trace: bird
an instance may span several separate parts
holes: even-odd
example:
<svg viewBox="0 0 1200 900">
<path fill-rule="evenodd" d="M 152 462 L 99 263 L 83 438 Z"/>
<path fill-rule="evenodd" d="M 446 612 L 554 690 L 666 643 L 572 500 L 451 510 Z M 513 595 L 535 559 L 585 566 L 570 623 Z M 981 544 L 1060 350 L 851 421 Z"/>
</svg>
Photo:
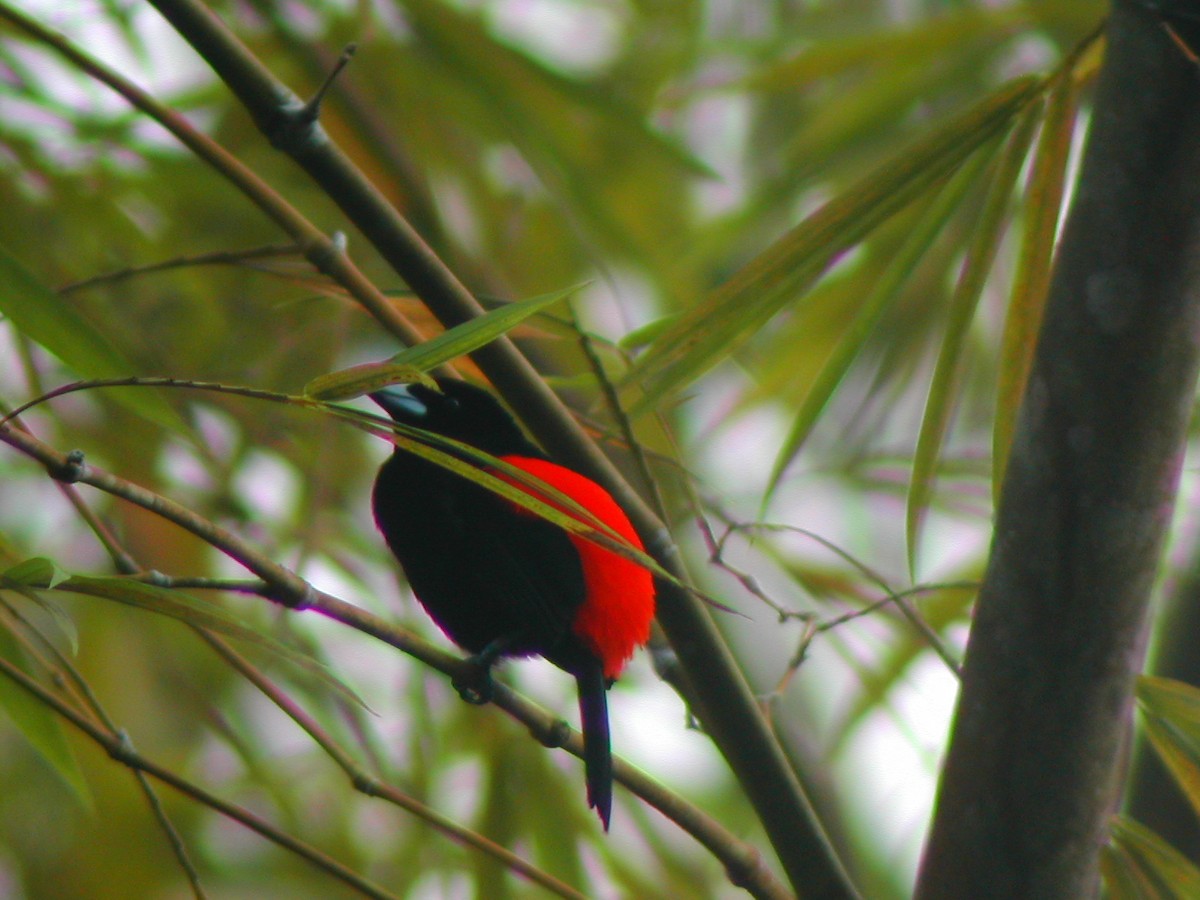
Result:
<svg viewBox="0 0 1200 900">
<path fill-rule="evenodd" d="M 416 598 L 447 637 L 470 654 L 481 674 L 482 691 L 459 688 L 464 699 L 486 703 L 492 665 L 502 658 L 540 656 L 574 677 L 578 693 L 588 802 L 608 832 L 613 796 L 613 772 L 606 692 L 638 647 L 647 642 L 656 607 L 653 574 L 641 565 L 556 524 L 441 465 L 397 446 L 380 468 L 372 492 L 373 517 Z M 526 436 L 516 421 L 489 390 L 453 377 L 433 378 L 436 388 L 422 383 L 389 386 L 368 395 L 396 422 L 449 438 L 497 458 L 569 497 L 637 550 L 645 549 L 627 515 L 603 486 L 572 469 L 555 462 Z M 496 467 L 490 474 L 584 522 L 582 515 Z M 481 469 L 480 460 L 444 443 L 438 448 Z"/>
</svg>

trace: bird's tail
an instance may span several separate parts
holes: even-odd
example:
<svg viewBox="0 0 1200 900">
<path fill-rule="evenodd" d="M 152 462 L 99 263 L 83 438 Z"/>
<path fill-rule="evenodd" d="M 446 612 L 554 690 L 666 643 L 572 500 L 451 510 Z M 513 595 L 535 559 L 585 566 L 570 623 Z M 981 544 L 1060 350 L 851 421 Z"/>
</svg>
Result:
<svg viewBox="0 0 1200 900">
<path fill-rule="evenodd" d="M 607 685 L 600 662 L 596 661 L 593 665 L 587 665 L 576 676 L 578 690 L 584 748 L 585 774 L 589 806 L 595 809 L 606 831 L 609 826 L 613 791 L 612 787 L 613 775 L 606 693 Z"/>
</svg>

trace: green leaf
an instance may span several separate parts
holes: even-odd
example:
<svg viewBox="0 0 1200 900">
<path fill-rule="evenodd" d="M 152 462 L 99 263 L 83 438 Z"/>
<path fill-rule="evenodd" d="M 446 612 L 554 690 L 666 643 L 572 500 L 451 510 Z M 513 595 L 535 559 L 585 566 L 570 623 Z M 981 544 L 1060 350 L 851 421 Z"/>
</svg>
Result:
<svg viewBox="0 0 1200 900">
<path fill-rule="evenodd" d="M 1143 715 L 1143 724 L 1147 738 L 1198 815 L 1200 815 L 1200 689 L 1178 681 L 1160 677 L 1142 676 L 1138 681 L 1136 692 L 1138 703 Z"/>
<path fill-rule="evenodd" d="M 1110 843 L 1101 849 L 1100 868 L 1107 896 L 1113 900 L 1162 900 L 1161 894 L 1157 891 L 1152 882 L 1123 848 Z"/>
<path fill-rule="evenodd" d="M 863 68 L 880 69 L 886 72 L 917 66 L 928 67 L 930 60 L 939 60 L 983 42 L 993 45 L 1029 21 L 1030 13 L 1024 9 L 1011 7 L 985 8 L 970 7 L 937 16 L 906 28 L 888 27 L 856 32 L 847 37 L 822 39 L 800 54 L 755 72 L 747 81 L 750 87 L 766 90 L 790 90 Z"/>
<path fill-rule="evenodd" d="M 906 506 L 906 538 L 910 573 L 915 572 L 920 530 L 930 503 L 942 448 L 960 392 L 964 371 L 963 358 L 971 322 L 1000 245 L 1013 193 L 1013 186 L 1020 174 L 1037 122 L 1035 109 L 1023 117 L 994 166 L 987 195 L 950 304 L 947 326 L 931 382 L 917 443 Z"/>
<path fill-rule="evenodd" d="M 53 588 L 70 577 L 69 573 L 61 569 L 50 559 L 43 557 L 34 557 L 17 564 L 0 573 L 0 587 L 44 587 Z"/>
<path fill-rule="evenodd" d="M 628 332 L 620 340 L 617 345 L 623 349 L 630 350 L 639 349 L 651 343 L 667 330 L 679 316 L 673 314 L 660 317 Z"/>
<path fill-rule="evenodd" d="M 0 706 L 13 724 L 83 806 L 90 811 L 94 811 L 94 799 L 64 732 L 61 719 L 52 710 L 14 681 L 0 674 Z M 35 680 L 40 680 L 38 670 L 33 665 L 17 637 L 9 628 L 10 621 L 0 608 L 0 657 Z"/>
<path fill-rule="evenodd" d="M 504 335 L 524 321 L 577 292 L 581 286 L 573 287 L 505 304 L 418 345 L 401 351 L 385 363 L 368 363 L 320 376 L 307 383 L 302 393 L 309 398 L 330 402 L 354 398 L 391 384 L 419 381 L 431 383 L 423 374 L 443 364 L 473 352 Z"/>
<path fill-rule="evenodd" d="M 364 364 L 317 377 L 304 386 L 303 394 L 311 399 L 332 402 L 350 399 L 372 392 L 393 384 L 421 382 L 433 388 L 436 384 L 420 370 L 410 365 L 397 365 L 393 362 Z"/>
<path fill-rule="evenodd" d="M 47 613 L 61 630 L 62 635 L 70 644 L 73 653 L 78 651 L 79 638 L 75 623 L 61 607 L 41 596 L 35 588 L 46 586 L 52 588 L 67 580 L 71 576 L 49 559 L 39 557 L 26 560 L 0 573 L 0 589 L 8 589 L 18 594 Z"/>
<path fill-rule="evenodd" d="M 515 147 L 553 199 L 583 231 L 621 254 L 644 260 L 660 254 L 672 233 L 660 223 L 675 211 L 665 208 L 663 217 L 639 214 L 648 205 L 655 210 L 656 191 L 644 191 L 644 179 L 656 176 L 671 184 L 697 176 L 713 178 L 712 171 L 679 141 L 656 130 L 644 102 L 636 94 L 612 90 L 608 79 L 590 80 L 571 78 L 495 35 L 478 14 L 466 13 L 440 0 L 404 0 L 405 21 L 413 29 L 418 62 L 446 95 L 461 89 L 470 102 L 458 108 L 466 115 L 465 127 L 471 132 L 497 135 Z"/>
<path fill-rule="evenodd" d="M 577 502 L 552 486 L 509 463 L 471 446 L 437 433 L 398 423 L 393 423 L 393 441 L 397 447 L 442 467 L 567 530 L 593 539 L 657 572 L 662 571 L 649 557 L 630 547 L 620 535 Z M 512 479 L 518 484 L 502 479 L 500 474 Z"/>
<path fill-rule="evenodd" d="M 792 428 L 776 459 L 767 488 L 764 504 L 776 487 L 785 469 L 800 451 L 828 402 L 884 315 L 896 299 L 907 280 L 973 183 L 980 167 L 985 160 L 981 158 L 977 163 L 966 168 L 943 189 L 923 213 L 898 251 L 892 258 L 838 340 L 837 345 L 812 383 L 793 422 Z"/>
<path fill-rule="evenodd" d="M 405 349 L 391 359 L 390 364 L 397 366 L 407 366 L 420 371 L 426 372 L 444 363 L 473 352 L 502 336 L 527 319 L 577 292 L 583 285 L 575 286 L 506 304 L 481 316 L 454 327 L 419 345 Z"/>
<path fill-rule="evenodd" d="M 1159 676 L 1141 676 L 1138 680 L 1136 688 L 1136 696 L 1144 711 L 1172 721 L 1186 728 L 1200 741 L 1200 689 L 1184 682 Z"/>
<path fill-rule="evenodd" d="M 634 367 L 626 381 L 642 385 L 644 392 L 632 413 L 635 417 L 653 407 L 664 395 L 676 391 L 724 359 L 785 306 L 804 294 L 837 258 L 889 218 L 941 183 L 978 149 L 1004 130 L 1039 94 L 1041 81 L 1024 77 L 1006 85 L 882 165 L 816 211 L 673 323 Z"/>
<path fill-rule="evenodd" d="M 1133 894 L 1113 894 L 1113 898 L 1140 897 L 1192 900 L 1200 896 L 1200 870 L 1181 853 L 1148 828 L 1123 816 L 1114 816 L 1111 827 L 1112 844 L 1120 851 L 1123 870 L 1118 880 L 1123 889 L 1135 888 Z"/>
<path fill-rule="evenodd" d="M 601 86 L 560 74 L 543 62 L 498 39 L 482 25 L 478 16 L 466 15 L 451 6 L 431 0 L 404 0 L 404 8 L 423 38 L 438 51 L 439 60 L 459 77 L 467 80 L 492 103 L 495 112 L 514 135 L 516 143 L 524 149 L 534 140 L 561 158 L 568 156 L 572 137 L 571 113 L 584 113 L 599 120 L 607 128 L 622 135 L 640 153 L 652 154 L 690 173 L 706 177 L 716 177 L 710 168 L 674 138 L 654 130 L 640 111 Z"/>
<path fill-rule="evenodd" d="M 176 590 L 164 588 L 123 577 L 104 577 L 75 575 L 60 584 L 57 589 L 118 602 L 174 619 L 188 625 L 238 640 L 283 660 L 318 678 L 326 685 L 358 705 L 364 702 L 345 683 L 334 677 L 324 665 L 307 654 L 244 625 L 232 614 L 212 603 Z"/>
<path fill-rule="evenodd" d="M 1079 105 L 1079 86 L 1065 74 L 1050 93 L 1028 181 L 1024 206 L 1027 212 L 1001 344 L 996 413 L 993 435 L 993 496 L 999 495 L 1020 403 L 1031 366 L 1049 285 L 1058 225 L 1065 187 L 1066 173 Z"/>
<path fill-rule="evenodd" d="M 93 379 L 114 378 L 133 375 L 134 368 L 116 349 L 63 299 L 0 247 L 0 313 L 8 318 L 20 333 L 39 344 L 81 375 Z M 176 411 L 157 394 L 142 392 L 123 392 L 115 397 L 117 401 L 133 412 L 175 433 L 186 433 L 190 429 Z"/>
</svg>

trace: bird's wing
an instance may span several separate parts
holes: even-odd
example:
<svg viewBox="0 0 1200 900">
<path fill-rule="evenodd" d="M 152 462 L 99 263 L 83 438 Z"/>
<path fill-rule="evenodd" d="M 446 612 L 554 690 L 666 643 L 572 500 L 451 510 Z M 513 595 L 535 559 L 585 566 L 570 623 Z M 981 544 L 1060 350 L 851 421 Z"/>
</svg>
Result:
<svg viewBox="0 0 1200 900">
<path fill-rule="evenodd" d="M 510 503 L 490 493 L 462 517 L 470 529 L 468 539 L 470 559 L 464 559 L 464 567 L 475 580 L 478 596 L 488 596 L 511 612 L 513 619 L 525 625 L 525 639 L 534 650 L 543 653 L 559 642 L 570 629 L 577 610 L 585 600 L 585 581 L 579 555 L 565 531 L 549 522 L 520 512 Z"/>
</svg>

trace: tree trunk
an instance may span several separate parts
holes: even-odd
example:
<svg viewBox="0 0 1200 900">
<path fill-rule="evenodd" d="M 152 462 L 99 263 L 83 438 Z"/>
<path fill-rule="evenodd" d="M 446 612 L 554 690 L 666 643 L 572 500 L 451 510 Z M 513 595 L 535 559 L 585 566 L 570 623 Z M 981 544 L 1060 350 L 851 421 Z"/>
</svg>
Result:
<svg viewBox="0 0 1200 900">
<path fill-rule="evenodd" d="M 1150 9 L 1131 2 L 1116 2 L 1108 27 L 1108 45 L 1075 200 L 1063 233 L 1042 329 L 1002 488 L 990 561 L 977 606 L 938 804 L 918 883 L 918 898 L 1083 898 L 1098 890 L 1098 855 L 1121 790 L 1123 749 L 1129 733 L 1133 682 L 1142 665 L 1149 596 L 1171 514 L 1194 395 L 1200 323 L 1200 73 Z"/>
</svg>

